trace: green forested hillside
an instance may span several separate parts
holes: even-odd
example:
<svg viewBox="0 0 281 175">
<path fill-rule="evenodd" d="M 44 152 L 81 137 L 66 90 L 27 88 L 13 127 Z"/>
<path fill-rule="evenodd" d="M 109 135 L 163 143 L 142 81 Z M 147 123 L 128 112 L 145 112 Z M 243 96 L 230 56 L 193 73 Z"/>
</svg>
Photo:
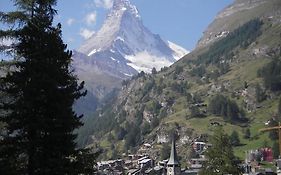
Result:
<svg viewBox="0 0 281 175">
<path fill-rule="evenodd" d="M 155 151 L 161 154 L 162 145 L 158 143 L 160 136 L 167 136 L 172 131 L 177 131 L 180 141 L 187 137 L 191 140 L 199 137 L 207 139 L 214 129 L 214 123 L 221 125 L 229 135 L 236 131 L 241 143 L 235 147 L 235 154 L 243 159 L 245 150 L 258 148 L 264 146 L 274 146 L 274 137 L 268 137 L 269 133 L 260 133 L 259 129 L 266 127 L 264 123 L 269 120 L 275 121 L 281 121 L 278 111 L 278 104 L 280 100 L 281 60 L 281 23 L 276 21 L 274 17 L 261 17 L 254 19 L 248 20 L 245 24 L 236 26 L 227 36 L 211 44 L 194 50 L 169 68 L 164 68 L 159 72 L 150 74 L 140 73 L 128 81 L 123 81 L 123 87 L 119 95 L 108 104 L 99 110 L 92 118 L 88 118 L 84 126 L 79 132 L 80 137 L 78 141 L 81 147 L 86 145 L 106 150 L 102 158 L 114 158 L 129 150 L 133 152 L 143 143 L 147 142 L 155 145 Z M 180 151 L 185 156 L 189 148 L 188 143 L 180 143 Z"/>
</svg>

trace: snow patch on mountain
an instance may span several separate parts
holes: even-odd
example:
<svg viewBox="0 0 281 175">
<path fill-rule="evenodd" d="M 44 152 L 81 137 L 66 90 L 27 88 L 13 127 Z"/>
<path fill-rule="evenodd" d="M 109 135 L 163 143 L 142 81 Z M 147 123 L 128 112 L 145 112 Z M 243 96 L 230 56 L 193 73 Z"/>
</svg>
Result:
<svg viewBox="0 0 281 175">
<path fill-rule="evenodd" d="M 170 66 L 173 62 L 171 62 L 164 57 L 161 57 L 153 55 L 150 53 L 146 51 L 142 51 L 144 52 L 140 52 L 134 55 L 126 55 L 125 58 L 130 62 L 126 64 L 136 69 L 139 72 L 143 71 L 149 73 L 151 73 L 152 68 L 154 67 L 157 69 L 155 70 L 160 70 L 161 68 L 166 66 Z"/>
<path fill-rule="evenodd" d="M 190 52 L 188 51 L 182 47 L 170 41 L 167 41 L 167 43 L 172 50 L 174 51 L 173 56 L 176 60 L 178 60 Z"/>
<path fill-rule="evenodd" d="M 94 54 L 101 51 L 101 48 L 97 49 L 93 49 L 88 55 L 89 57 Z"/>
</svg>

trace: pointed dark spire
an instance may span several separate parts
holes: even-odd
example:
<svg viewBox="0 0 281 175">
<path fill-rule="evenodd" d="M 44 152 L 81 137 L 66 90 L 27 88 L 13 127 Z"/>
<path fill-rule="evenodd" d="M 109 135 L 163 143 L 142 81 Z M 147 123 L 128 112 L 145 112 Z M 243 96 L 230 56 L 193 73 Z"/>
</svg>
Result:
<svg viewBox="0 0 281 175">
<path fill-rule="evenodd" d="M 167 164 L 170 165 L 179 165 L 179 163 L 176 150 L 175 141 L 173 136 L 172 141 L 172 143 L 170 156 L 169 160 Z"/>
</svg>

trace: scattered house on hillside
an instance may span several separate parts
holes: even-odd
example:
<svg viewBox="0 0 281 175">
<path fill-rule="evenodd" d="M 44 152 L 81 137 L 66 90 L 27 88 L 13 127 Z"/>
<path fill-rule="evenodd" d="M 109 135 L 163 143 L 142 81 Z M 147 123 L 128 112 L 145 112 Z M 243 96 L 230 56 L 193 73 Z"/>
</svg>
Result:
<svg viewBox="0 0 281 175">
<path fill-rule="evenodd" d="M 132 169 L 128 170 L 128 173 L 126 174 L 131 175 L 140 175 L 141 172 L 140 169 Z"/>
<path fill-rule="evenodd" d="M 148 158 L 141 160 L 139 163 L 141 169 L 145 169 L 145 170 L 153 167 L 153 163 L 154 163 L 152 159 Z"/>
<path fill-rule="evenodd" d="M 259 160 L 259 159 L 263 161 L 272 162 L 273 160 L 273 153 L 272 148 L 261 148 L 261 149 L 246 151 L 246 155 L 245 162 L 248 163 Z"/>
<path fill-rule="evenodd" d="M 208 143 L 197 141 L 195 141 L 192 146 L 195 152 L 201 154 L 202 153 L 210 147 L 211 147 L 211 144 L 206 144 Z"/>
<path fill-rule="evenodd" d="M 190 159 L 190 161 L 188 162 L 190 169 L 194 169 L 192 170 L 197 169 L 201 169 L 203 166 L 204 162 L 206 162 L 206 158 L 194 158 Z"/>
</svg>

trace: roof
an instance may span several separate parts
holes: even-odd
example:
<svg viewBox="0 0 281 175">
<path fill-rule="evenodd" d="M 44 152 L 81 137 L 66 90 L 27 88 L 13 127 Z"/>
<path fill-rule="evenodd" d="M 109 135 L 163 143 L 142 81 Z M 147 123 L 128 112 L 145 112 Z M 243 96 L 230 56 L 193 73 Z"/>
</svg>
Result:
<svg viewBox="0 0 281 175">
<path fill-rule="evenodd" d="M 142 164 L 146 164 L 146 163 L 151 161 L 151 159 L 144 159 L 138 163 Z"/>
<path fill-rule="evenodd" d="M 171 151 L 169 160 L 167 164 L 168 165 L 179 165 L 179 163 L 176 150 L 174 139 L 172 141 Z"/>
</svg>

